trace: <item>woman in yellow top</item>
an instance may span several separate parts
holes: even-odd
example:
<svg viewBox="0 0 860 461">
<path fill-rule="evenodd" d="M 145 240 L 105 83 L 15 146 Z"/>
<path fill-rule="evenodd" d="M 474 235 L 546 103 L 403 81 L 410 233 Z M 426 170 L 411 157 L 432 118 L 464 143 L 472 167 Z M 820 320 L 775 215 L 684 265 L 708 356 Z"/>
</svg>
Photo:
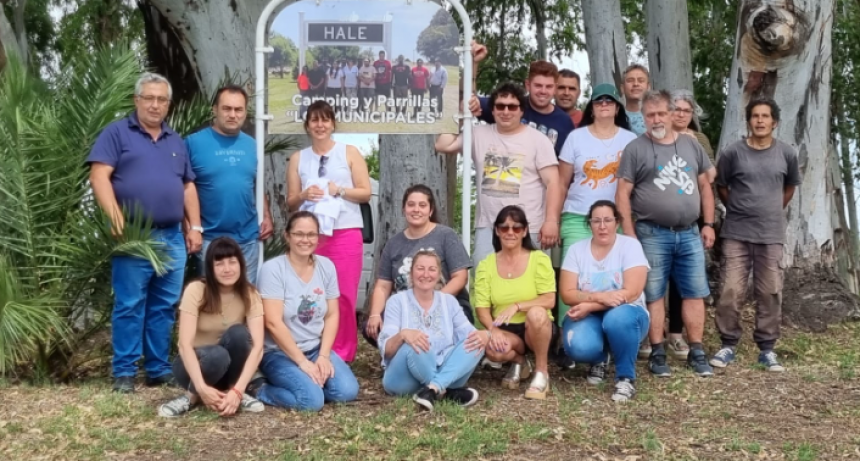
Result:
<svg viewBox="0 0 860 461">
<path fill-rule="evenodd" d="M 172 366 L 177 383 L 188 392 L 158 407 L 158 415 L 164 417 L 177 417 L 187 412 L 200 402 L 222 416 L 232 416 L 238 409 L 251 412 L 264 411 L 263 404 L 245 392 L 261 360 L 264 336 L 263 308 L 260 295 L 246 277 L 246 265 L 241 247 L 228 236 L 212 240 L 205 255 L 205 279 L 192 282 L 186 287 L 179 307 L 178 356 Z"/>
<path fill-rule="evenodd" d="M 548 368 L 548 352 L 554 331 L 551 310 L 555 303 L 555 276 L 549 256 L 536 248 L 528 233 L 528 222 L 524 211 L 519 206 L 506 206 L 499 213 L 494 224 L 493 247 L 497 251 L 480 262 L 476 271 L 475 294 L 475 305 L 478 319 L 491 334 L 485 357 L 494 362 L 511 362 L 510 369 L 502 381 L 504 388 L 517 389 L 521 380 L 527 379 L 532 373 L 532 368 L 526 357 L 527 348 L 535 353 L 535 374 L 525 394 L 526 399 L 545 399 L 549 385 Z"/>
</svg>

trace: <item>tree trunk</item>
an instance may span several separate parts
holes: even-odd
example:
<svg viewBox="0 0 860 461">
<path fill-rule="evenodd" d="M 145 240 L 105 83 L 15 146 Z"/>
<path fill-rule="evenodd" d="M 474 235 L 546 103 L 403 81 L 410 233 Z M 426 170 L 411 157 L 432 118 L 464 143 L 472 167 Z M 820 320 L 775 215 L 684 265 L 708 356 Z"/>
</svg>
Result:
<svg viewBox="0 0 860 461">
<path fill-rule="evenodd" d="M 724 148 L 747 133 L 744 110 L 751 98 L 771 97 L 781 106 L 782 119 L 775 134 L 778 138 L 796 147 L 799 153 L 799 162 L 804 178 L 787 210 L 787 233 L 784 261 L 786 268 L 783 299 L 784 320 L 802 327 L 818 329 L 858 313 L 858 302 L 834 273 L 834 261 L 837 256 L 838 210 L 834 201 L 833 167 L 836 160 L 829 146 L 830 118 L 831 41 L 834 7 L 834 0 L 799 0 L 775 2 L 760 0 L 744 0 L 739 11 L 738 31 L 720 147 Z"/>
<path fill-rule="evenodd" d="M 26 0 L 20 0 L 12 6 L 13 15 L 11 23 L 7 17 L 3 6 L 3 2 L 0 2 L 0 71 L 4 68 L 8 55 L 13 53 L 17 55 L 21 62 L 28 64 L 28 45 L 24 19 L 24 9 L 26 5 Z"/>
<path fill-rule="evenodd" d="M 548 42 L 546 28 L 546 5 L 544 1 L 540 0 L 529 0 L 528 2 L 531 14 L 533 18 L 535 26 L 535 38 L 537 45 L 537 60 L 546 60 L 548 56 Z"/>
<path fill-rule="evenodd" d="M 692 63 L 691 59 L 688 9 L 686 0 L 646 0 L 647 47 L 652 88 L 669 90 L 680 89 L 693 90 Z"/>
<path fill-rule="evenodd" d="M 858 272 L 857 263 L 860 262 L 860 240 L 858 240 L 858 227 L 857 204 L 855 194 L 854 179 L 849 142 L 845 132 L 849 130 L 843 125 L 845 121 L 845 115 L 843 111 L 842 95 L 839 95 L 833 106 L 837 123 L 840 128 L 845 127 L 843 131 L 839 133 L 840 143 L 841 171 L 841 177 L 844 190 L 845 203 L 848 214 L 848 226 L 849 246 L 851 253 L 851 259 L 853 263 L 851 268 L 854 278 L 858 278 Z M 859 287 L 854 285 L 851 290 L 857 293 Z"/>
<path fill-rule="evenodd" d="M 628 64 L 625 36 L 619 0 L 582 0 L 581 4 L 590 69 L 591 81 L 593 85 L 604 83 L 612 83 L 621 90 L 623 82 L 623 72 Z"/>
</svg>

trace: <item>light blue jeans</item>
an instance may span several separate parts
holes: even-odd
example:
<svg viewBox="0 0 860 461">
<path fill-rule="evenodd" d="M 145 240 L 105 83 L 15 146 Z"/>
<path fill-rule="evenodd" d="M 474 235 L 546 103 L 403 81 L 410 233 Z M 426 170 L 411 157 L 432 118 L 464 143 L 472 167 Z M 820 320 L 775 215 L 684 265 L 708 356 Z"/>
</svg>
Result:
<svg viewBox="0 0 860 461">
<path fill-rule="evenodd" d="M 248 280 L 251 284 L 256 286 L 257 280 L 259 260 L 259 241 L 253 241 L 248 243 L 238 243 L 242 251 L 246 264 L 246 273 Z M 200 275 L 205 277 L 205 255 L 213 239 L 209 240 L 204 239 L 201 250 L 197 255 L 199 259 Z"/>
<path fill-rule="evenodd" d="M 134 376 L 138 373 L 136 363 L 143 354 L 146 373 L 152 379 L 171 373 L 172 365 L 168 360 L 175 315 L 175 305 L 179 302 L 182 291 L 185 265 L 187 257 L 184 237 L 178 224 L 173 228 L 152 230 L 152 239 L 160 243 L 170 261 L 167 266 L 167 272 L 161 276 L 156 275 L 154 268 L 148 261 L 135 257 L 117 256 L 112 259 L 112 283 L 115 299 L 111 322 L 113 355 L 112 364 L 114 378 Z"/>
<path fill-rule="evenodd" d="M 325 402 L 348 402 L 356 399 L 359 391 L 359 385 L 349 366 L 334 351 L 330 355 L 330 361 L 334 370 L 334 377 L 328 379 L 321 388 L 292 360 L 281 350 L 265 351 L 259 369 L 264 374 L 267 381 L 258 391 L 257 398 L 267 405 L 304 411 L 320 412 Z M 305 357 L 315 363 L 319 353 L 319 348 L 305 352 Z"/>
<path fill-rule="evenodd" d="M 483 356 L 483 351 L 465 351 L 465 340 L 459 343 L 448 356 L 441 366 L 436 367 L 436 354 L 432 351 L 416 353 L 412 347 L 407 344 L 402 345 L 386 367 L 383 378 L 383 387 L 386 392 L 393 395 L 410 395 L 415 393 L 424 386 L 432 384 L 437 388 L 441 390 L 452 388 L 463 388 Z"/>
<path fill-rule="evenodd" d="M 625 304 L 605 311 L 592 313 L 577 322 L 566 316 L 563 327 L 563 346 L 566 354 L 574 361 L 591 364 L 607 361 L 607 352 L 611 351 L 616 369 L 616 381 L 622 378 L 635 379 L 635 364 L 640 343 L 649 330 L 649 316 L 643 307 Z"/>
</svg>

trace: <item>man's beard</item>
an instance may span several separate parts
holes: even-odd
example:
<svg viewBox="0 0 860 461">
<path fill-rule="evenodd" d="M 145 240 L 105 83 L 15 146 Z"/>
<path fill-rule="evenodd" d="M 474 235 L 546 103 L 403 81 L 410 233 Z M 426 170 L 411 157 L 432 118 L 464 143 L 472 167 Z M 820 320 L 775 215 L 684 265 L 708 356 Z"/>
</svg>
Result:
<svg viewBox="0 0 860 461">
<path fill-rule="evenodd" d="M 663 127 L 659 127 L 655 128 L 652 128 L 650 132 L 651 135 L 654 139 L 661 140 L 665 138 L 667 134 L 667 130 Z"/>
</svg>

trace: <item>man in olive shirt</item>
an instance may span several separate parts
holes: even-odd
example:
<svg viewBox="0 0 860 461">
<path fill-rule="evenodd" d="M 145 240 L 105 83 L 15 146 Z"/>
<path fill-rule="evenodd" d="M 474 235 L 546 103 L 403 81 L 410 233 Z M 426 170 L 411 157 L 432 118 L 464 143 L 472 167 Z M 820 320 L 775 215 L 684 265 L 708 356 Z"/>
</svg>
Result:
<svg viewBox="0 0 860 461">
<path fill-rule="evenodd" d="M 773 350 L 780 333 L 783 272 L 782 263 L 786 223 L 784 209 L 792 199 L 795 189 L 802 181 L 796 149 L 774 138 L 773 132 L 780 120 L 780 110 L 776 103 L 768 98 L 751 101 L 745 110 L 750 136 L 727 147 L 720 155 L 718 165 L 717 190 L 726 208 L 726 216 L 721 230 L 723 262 L 722 267 L 723 287 L 716 311 L 716 324 L 721 336 L 722 347 L 709 362 L 712 366 L 724 368 L 735 359 L 735 349 L 741 338 L 740 310 L 745 301 L 750 272 L 752 268 L 756 308 L 756 320 L 753 338 L 761 351 L 757 361 L 769 371 L 779 372 L 784 371 Z"/>
</svg>

